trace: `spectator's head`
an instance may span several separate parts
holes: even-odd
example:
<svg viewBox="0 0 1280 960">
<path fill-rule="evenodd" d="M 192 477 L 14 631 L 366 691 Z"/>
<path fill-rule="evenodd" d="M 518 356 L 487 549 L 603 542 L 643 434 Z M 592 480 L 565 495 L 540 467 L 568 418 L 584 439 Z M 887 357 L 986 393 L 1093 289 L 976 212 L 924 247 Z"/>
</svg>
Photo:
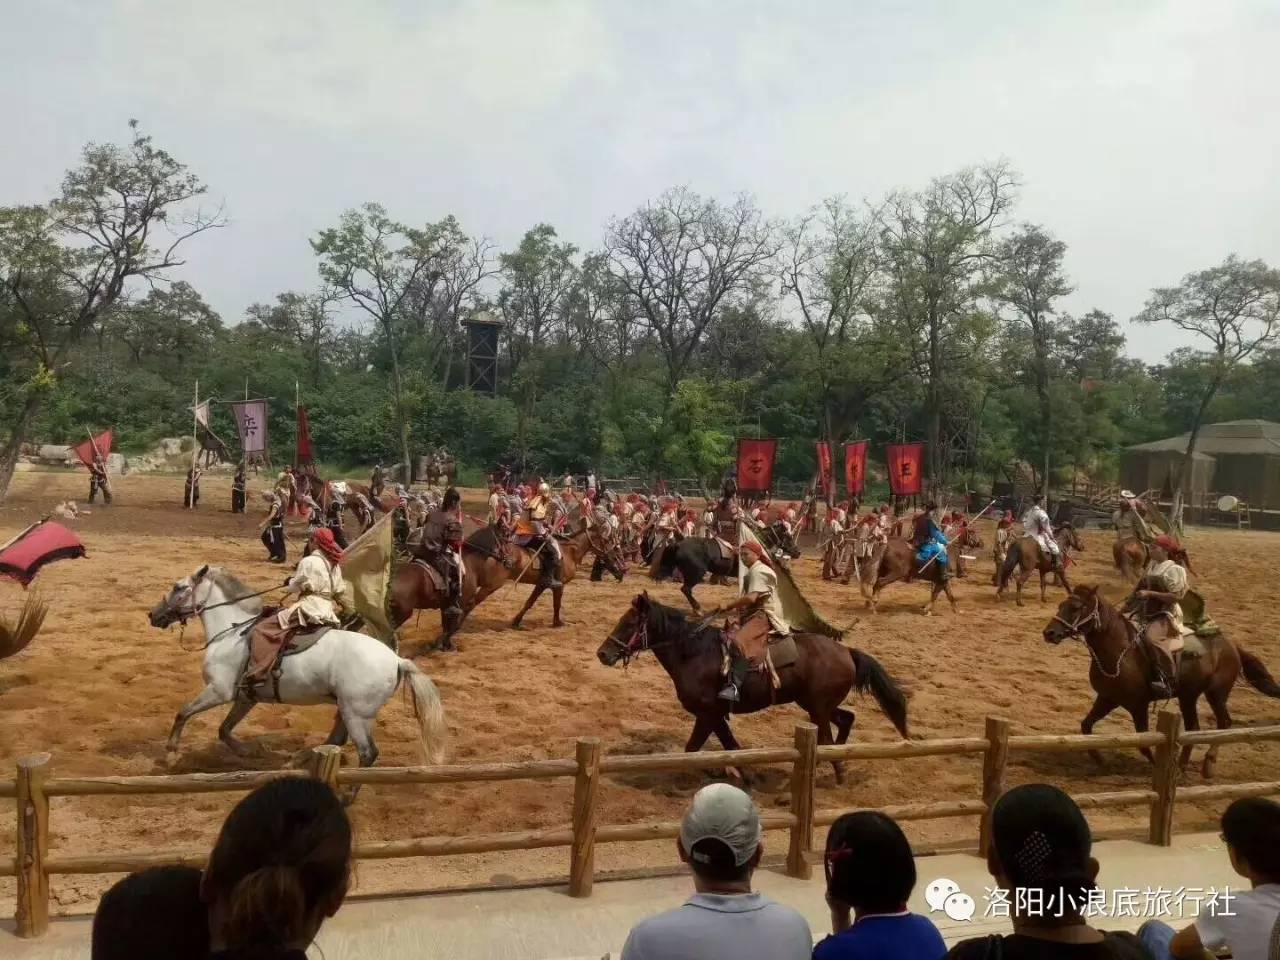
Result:
<svg viewBox="0 0 1280 960">
<path fill-rule="evenodd" d="M 158 867 L 133 874 L 116 883 L 102 898 L 93 917 L 91 960 L 169 960 L 181 957 L 203 958 L 210 950 L 207 911 L 200 897 L 201 871 L 193 867 Z"/>
<path fill-rule="evenodd" d="M 987 861 L 991 872 L 1004 889 L 1029 891 L 1023 902 L 1032 904 L 1037 901 L 1043 905 L 1042 919 L 1054 918 L 1060 913 L 1063 918 L 1076 919 L 1083 909 L 1098 872 L 1098 863 L 1091 855 L 1091 834 L 1089 825 L 1075 802 L 1060 789 L 1046 784 L 1028 784 L 1011 789 L 998 799 L 992 812 L 992 847 Z"/>
<path fill-rule="evenodd" d="M 825 862 L 828 899 L 852 908 L 856 916 L 903 911 L 916 882 L 916 872 L 912 850 L 903 832 L 893 819 L 879 812 L 866 811 L 843 815 L 830 828 L 826 841 Z"/>
<path fill-rule="evenodd" d="M 751 876 L 758 865 L 763 852 L 761 823 L 758 810 L 745 792 L 729 784 L 720 783 L 706 786 L 697 793 L 683 819 L 678 844 L 681 859 L 689 864 L 701 889 L 708 888 L 749 886 Z"/>
<path fill-rule="evenodd" d="M 264 785 L 240 801 L 226 819 L 204 874 L 201 892 L 208 909 L 214 948 L 240 953 L 307 948 L 324 920 L 337 912 L 348 890 L 351 854 L 351 827 L 341 803 L 330 786 L 313 779 L 285 778 Z"/>
<path fill-rule="evenodd" d="M 1280 883 L 1280 804 L 1264 798 L 1248 798 L 1234 801 L 1224 813 L 1221 821 L 1223 838 L 1227 844 L 1233 868 L 1241 875 L 1251 880 L 1254 885 Z"/>
</svg>

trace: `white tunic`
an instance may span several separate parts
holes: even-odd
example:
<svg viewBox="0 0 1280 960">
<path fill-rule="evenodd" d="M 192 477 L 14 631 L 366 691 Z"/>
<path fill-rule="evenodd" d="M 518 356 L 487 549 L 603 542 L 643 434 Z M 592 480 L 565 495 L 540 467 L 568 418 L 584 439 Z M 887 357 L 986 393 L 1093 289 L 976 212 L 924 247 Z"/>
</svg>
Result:
<svg viewBox="0 0 1280 960">
<path fill-rule="evenodd" d="M 1053 535 L 1050 519 L 1043 508 L 1033 505 L 1024 515 L 1021 521 L 1025 535 L 1035 538 L 1043 550 L 1055 555 L 1060 552 L 1058 545 Z"/>
<path fill-rule="evenodd" d="M 760 605 L 768 617 L 772 631 L 786 636 L 792 630 L 786 618 L 777 588 L 777 574 L 764 562 L 758 559 L 745 573 L 743 585 L 743 594 L 758 594 L 763 596 Z"/>
<path fill-rule="evenodd" d="M 346 593 L 347 588 L 340 567 L 330 562 L 323 554 L 315 552 L 302 559 L 288 585 L 289 591 L 300 595 L 299 600 L 279 612 L 278 621 L 282 628 L 294 625 L 329 624 L 336 625 L 340 623 L 335 600 Z"/>
</svg>

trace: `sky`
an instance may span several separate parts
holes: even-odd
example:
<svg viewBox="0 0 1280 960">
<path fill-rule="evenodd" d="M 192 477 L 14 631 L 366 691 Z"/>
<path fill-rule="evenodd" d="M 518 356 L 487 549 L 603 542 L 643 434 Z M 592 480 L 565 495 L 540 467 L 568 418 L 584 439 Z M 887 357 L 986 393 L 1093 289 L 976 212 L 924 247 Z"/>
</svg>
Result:
<svg viewBox="0 0 1280 960">
<path fill-rule="evenodd" d="M 380 201 L 396 219 L 418 224 L 454 213 L 466 229 L 510 248 L 534 223 L 547 222 L 583 249 L 599 245 L 606 222 L 677 184 L 723 198 L 746 190 L 773 217 L 793 217 L 831 194 L 871 200 L 982 161 L 1008 159 L 1022 179 L 1015 219 L 1043 224 L 1068 244 L 1067 268 L 1075 286 L 1065 310 L 1105 309 L 1123 322 L 1133 354 L 1154 361 L 1182 342 L 1169 331 L 1128 325 L 1150 291 L 1235 254 L 1280 264 L 1280 4 L 1272 0 L 1094 0 L 915 0 L 716 0 L 451 0 L 316 2 L 285 0 L 0 0 L 0 108 L 8 123 L 0 147 L 0 204 L 41 202 L 51 196 L 87 141 L 127 141 L 130 117 L 206 182 L 210 204 L 224 204 L 229 226 L 193 241 L 181 272 L 230 323 L 281 291 L 319 285 L 309 238 L 364 201 Z"/>
</svg>

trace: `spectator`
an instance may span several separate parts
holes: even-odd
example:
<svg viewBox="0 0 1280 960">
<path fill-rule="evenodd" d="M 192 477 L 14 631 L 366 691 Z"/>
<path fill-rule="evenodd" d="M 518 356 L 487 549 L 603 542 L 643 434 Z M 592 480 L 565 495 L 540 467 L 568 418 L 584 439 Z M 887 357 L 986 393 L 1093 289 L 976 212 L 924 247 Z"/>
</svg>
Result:
<svg viewBox="0 0 1280 960">
<path fill-rule="evenodd" d="M 698 792 L 683 819 L 678 845 L 681 860 L 691 866 L 696 892 L 683 906 L 640 922 L 633 928 L 622 951 L 622 960 L 799 960 L 808 960 L 813 946 L 808 924 L 799 913 L 752 891 L 751 878 L 763 854 L 761 822 L 757 808 L 743 791 L 724 783 L 709 785 Z"/>
<path fill-rule="evenodd" d="M 264 785 L 239 802 L 225 821 L 203 877 L 201 892 L 207 908 L 215 958 L 287 958 L 301 960 L 324 920 L 337 912 L 348 891 L 351 855 L 351 827 L 339 799 L 328 785 L 312 779 L 284 778 Z"/>
<path fill-rule="evenodd" d="M 210 942 L 207 914 L 200 897 L 201 871 L 192 867 L 159 867 L 132 874 L 112 886 L 102 898 L 94 915 L 91 940 L 91 960 L 173 960 L 177 958 L 202 958 L 209 952 Z"/>
<path fill-rule="evenodd" d="M 1147 921 L 1139 932 L 1141 940 L 1156 960 L 1191 958 L 1201 960 L 1207 952 L 1229 948 L 1233 960 L 1268 960 L 1273 930 L 1280 930 L 1280 804 L 1260 797 L 1234 801 L 1221 818 L 1222 833 L 1233 870 L 1250 881 L 1251 891 L 1231 896 L 1229 916 L 1203 910 L 1194 923 L 1179 931 L 1158 920 Z"/>
<path fill-rule="evenodd" d="M 928 918 L 909 912 L 906 905 L 917 879 L 914 857 L 908 841 L 895 820 L 879 812 L 859 812 L 839 817 L 828 832 L 825 856 L 826 898 L 831 911 L 833 935 L 819 943 L 813 952 L 813 960 L 939 960 L 948 952 L 941 935 Z"/>
<path fill-rule="evenodd" d="M 992 812 L 992 843 L 987 865 L 999 888 L 1009 892 L 1014 934 L 966 940 L 951 949 L 947 960 L 987 960 L 996 956 L 1004 960 L 1150 960 L 1145 949 L 1133 934 L 1100 931 L 1087 925 L 1082 913 L 1098 872 L 1098 862 L 1091 857 L 1091 828 L 1074 801 L 1058 788 L 1043 784 L 1030 784 L 1011 789 L 998 800 Z"/>
</svg>

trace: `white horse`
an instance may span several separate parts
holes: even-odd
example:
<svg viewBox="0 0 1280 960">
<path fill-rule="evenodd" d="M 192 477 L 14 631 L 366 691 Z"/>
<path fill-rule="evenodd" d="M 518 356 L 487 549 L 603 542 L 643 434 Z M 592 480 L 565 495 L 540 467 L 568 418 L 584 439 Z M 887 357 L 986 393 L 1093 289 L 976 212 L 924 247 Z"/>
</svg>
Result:
<svg viewBox="0 0 1280 960">
<path fill-rule="evenodd" d="M 298 705 L 337 704 L 338 711 L 328 743 L 343 746 L 350 735 L 357 748 L 360 766 L 371 766 L 379 755 L 371 732 L 376 715 L 403 679 L 414 707 L 422 749 L 429 763 L 439 763 L 443 758 L 446 729 L 442 704 L 436 686 L 412 661 L 401 658 L 381 641 L 361 633 L 332 628 L 308 649 L 282 659 L 278 688 L 279 702 Z M 166 748 L 175 753 L 184 724 L 193 716 L 228 702 L 234 704 L 219 728 L 219 737 L 235 754 L 244 756 L 249 749 L 231 733 L 256 704 L 239 689 L 249 655 L 248 635 L 263 606 L 256 594 L 223 568 L 205 565 L 188 577 L 176 582 L 166 597 L 149 612 L 151 625 L 162 628 L 199 616 L 207 639 L 202 673 L 207 686 L 177 713 Z"/>
</svg>

